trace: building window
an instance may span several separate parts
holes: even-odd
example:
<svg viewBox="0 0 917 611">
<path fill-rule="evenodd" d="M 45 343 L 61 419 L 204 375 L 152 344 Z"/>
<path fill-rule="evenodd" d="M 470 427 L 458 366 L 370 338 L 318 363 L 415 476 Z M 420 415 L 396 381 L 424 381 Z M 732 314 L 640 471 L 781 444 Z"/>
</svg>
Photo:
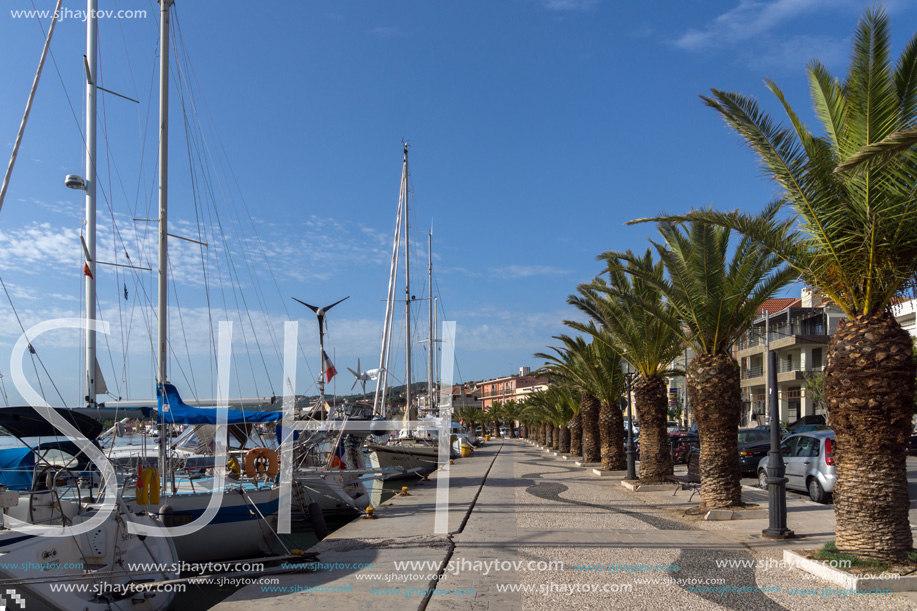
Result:
<svg viewBox="0 0 917 611">
<path fill-rule="evenodd" d="M 812 365 L 811 369 L 816 370 L 821 369 L 823 365 L 822 354 L 822 348 L 816 348 L 812 350 Z"/>
</svg>

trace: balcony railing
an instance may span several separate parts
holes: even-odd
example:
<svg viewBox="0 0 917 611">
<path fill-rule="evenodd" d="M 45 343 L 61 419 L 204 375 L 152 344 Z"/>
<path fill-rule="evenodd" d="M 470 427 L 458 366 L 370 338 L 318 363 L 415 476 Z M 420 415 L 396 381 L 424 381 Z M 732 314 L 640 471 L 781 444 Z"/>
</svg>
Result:
<svg viewBox="0 0 917 611">
<path fill-rule="evenodd" d="M 750 379 L 764 376 L 764 367 L 749 367 L 741 371 L 741 379 Z"/>
<path fill-rule="evenodd" d="M 800 335 L 824 335 L 826 331 L 825 316 L 821 314 L 798 317 L 791 320 L 789 325 L 784 317 L 779 323 L 772 317 L 769 331 L 770 341 L 772 342 L 789 337 Z M 739 341 L 739 349 L 742 350 L 766 344 L 765 334 L 763 326 L 759 324 L 748 330 Z"/>
<path fill-rule="evenodd" d="M 808 369 L 804 369 L 798 362 L 788 363 L 783 360 L 778 360 L 778 364 L 777 369 L 778 373 L 784 373 L 801 371 L 808 372 L 813 372 L 822 371 L 823 367 L 822 365 L 810 367 Z"/>
</svg>

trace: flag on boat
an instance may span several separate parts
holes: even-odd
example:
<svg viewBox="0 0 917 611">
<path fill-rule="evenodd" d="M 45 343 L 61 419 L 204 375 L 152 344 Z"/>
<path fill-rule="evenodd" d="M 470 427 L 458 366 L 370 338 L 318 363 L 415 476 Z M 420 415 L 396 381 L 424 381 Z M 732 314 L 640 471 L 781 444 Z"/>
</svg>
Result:
<svg viewBox="0 0 917 611">
<path fill-rule="evenodd" d="M 88 262 L 84 262 L 84 266 L 83 271 L 84 275 L 90 277 L 88 278 L 94 279 L 93 275 L 92 274 L 88 265 Z"/>
<path fill-rule="evenodd" d="M 323 368 L 325 372 L 326 382 L 330 382 L 333 377 L 337 374 L 337 372 L 331 360 L 323 349 Z"/>
</svg>

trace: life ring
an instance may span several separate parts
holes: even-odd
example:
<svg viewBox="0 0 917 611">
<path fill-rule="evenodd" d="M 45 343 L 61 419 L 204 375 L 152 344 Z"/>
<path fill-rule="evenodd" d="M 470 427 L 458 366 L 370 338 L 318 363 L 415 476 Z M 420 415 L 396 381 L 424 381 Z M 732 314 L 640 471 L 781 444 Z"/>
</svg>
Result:
<svg viewBox="0 0 917 611">
<path fill-rule="evenodd" d="M 158 505 L 160 501 L 160 484 L 158 472 L 156 468 L 148 468 L 140 471 L 137 482 L 137 489 L 136 502 L 141 505 L 145 505 L 149 504 Z"/>
<path fill-rule="evenodd" d="M 275 477 L 279 470 L 278 457 L 275 451 L 263 447 L 260 447 L 249 450 L 246 454 L 244 460 L 244 472 L 247 477 L 253 477 L 256 475 L 267 475 L 267 477 Z M 265 459 L 267 462 L 267 467 L 265 467 Z"/>
</svg>

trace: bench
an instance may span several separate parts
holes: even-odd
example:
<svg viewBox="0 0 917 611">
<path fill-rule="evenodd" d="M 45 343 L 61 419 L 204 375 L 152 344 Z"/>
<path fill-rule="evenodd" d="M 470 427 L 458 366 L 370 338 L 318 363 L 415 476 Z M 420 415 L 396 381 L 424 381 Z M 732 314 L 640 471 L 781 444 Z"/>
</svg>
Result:
<svg viewBox="0 0 917 611">
<path fill-rule="evenodd" d="M 701 480 L 699 466 L 699 450 L 694 449 L 690 452 L 688 460 L 688 469 L 686 475 L 673 475 L 668 478 L 670 481 L 674 482 L 676 487 L 673 496 L 680 490 L 687 489 L 691 489 L 692 493 L 688 502 L 692 500 L 694 495 L 700 493 L 700 486 Z"/>
</svg>

